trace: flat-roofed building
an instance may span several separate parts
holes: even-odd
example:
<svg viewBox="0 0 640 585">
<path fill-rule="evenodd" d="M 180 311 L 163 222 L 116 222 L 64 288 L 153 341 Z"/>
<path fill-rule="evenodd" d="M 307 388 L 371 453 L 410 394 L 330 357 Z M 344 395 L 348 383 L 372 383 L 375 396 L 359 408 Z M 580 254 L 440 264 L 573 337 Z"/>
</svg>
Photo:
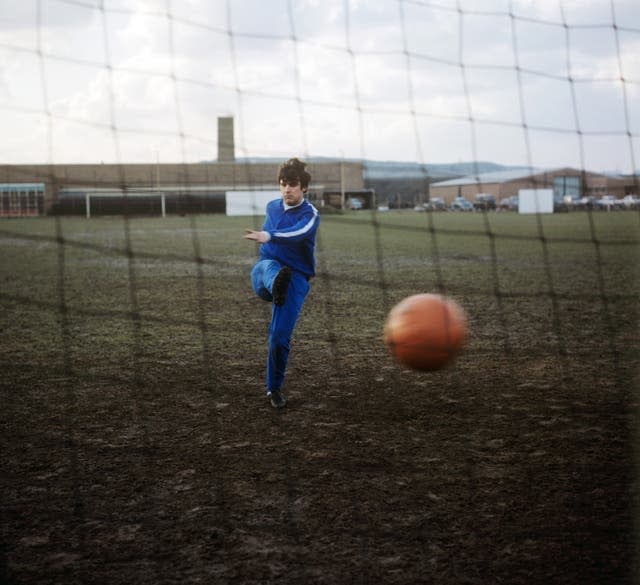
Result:
<svg viewBox="0 0 640 585">
<path fill-rule="evenodd" d="M 430 198 L 441 198 L 449 204 L 457 197 L 463 197 L 471 202 L 475 200 L 476 195 L 483 194 L 494 196 L 497 202 L 512 196 L 517 196 L 521 189 L 554 189 L 554 200 L 562 200 L 566 197 L 579 198 L 585 196 L 601 197 L 606 194 L 621 198 L 627 194 L 638 194 L 638 177 L 602 174 L 579 170 L 568 167 L 553 169 L 517 169 L 479 174 L 433 183 L 430 187 Z"/>
<path fill-rule="evenodd" d="M 109 197 L 141 197 L 162 193 L 168 196 L 192 197 L 201 201 L 203 197 L 224 198 L 224 194 L 231 191 L 266 190 L 278 190 L 277 174 L 280 162 L 258 162 L 237 160 L 233 162 L 214 162 L 175 164 L 86 164 L 0 165 L 0 184 L 10 184 L 14 190 L 18 184 L 38 184 L 42 193 L 42 213 L 55 213 L 66 197 L 82 198 L 86 195 Z M 363 166 L 360 162 L 316 161 L 310 159 L 308 168 L 312 176 L 310 195 L 312 201 L 323 201 L 323 191 L 359 190 L 364 188 Z"/>
</svg>

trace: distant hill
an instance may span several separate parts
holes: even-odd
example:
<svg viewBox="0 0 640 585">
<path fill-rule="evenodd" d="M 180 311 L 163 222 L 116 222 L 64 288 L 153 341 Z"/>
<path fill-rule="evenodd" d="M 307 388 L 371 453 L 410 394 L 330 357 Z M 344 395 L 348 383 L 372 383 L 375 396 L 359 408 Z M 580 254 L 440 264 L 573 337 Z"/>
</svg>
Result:
<svg viewBox="0 0 640 585">
<path fill-rule="evenodd" d="M 524 167 L 502 165 L 490 162 L 467 162 L 432 164 L 424 164 L 413 162 L 381 161 L 354 159 L 340 159 L 332 157 L 309 157 L 304 160 L 309 163 L 334 162 L 362 162 L 364 167 L 364 183 L 366 188 L 374 189 L 376 193 L 376 198 L 379 203 L 387 203 L 396 207 L 407 207 L 412 206 L 417 202 L 429 200 L 429 183 L 483 173 L 520 169 Z M 266 157 L 237 158 L 235 162 L 280 164 L 283 158 Z"/>
<path fill-rule="evenodd" d="M 309 163 L 318 162 L 338 162 L 342 160 L 346 162 L 363 162 L 364 166 L 365 178 L 378 179 L 378 178 L 417 179 L 432 178 L 443 179 L 482 173 L 518 169 L 523 167 L 515 166 L 507 166 L 485 161 L 475 162 L 442 163 L 436 164 L 425 164 L 414 162 L 366 160 L 351 158 L 341 159 L 333 157 L 309 157 L 304 160 Z M 235 162 L 279 164 L 284 159 L 280 157 L 238 157 Z"/>
<path fill-rule="evenodd" d="M 345 159 L 345 162 L 363 162 L 365 179 L 442 179 L 451 178 L 487 172 L 491 172 L 514 169 L 520 167 L 511 167 L 489 162 L 465 162 L 453 163 L 425 164 L 414 162 L 368 160 L 352 159 Z M 311 162 L 326 162 L 340 160 L 335 158 L 325 157 L 316 157 L 307 160 Z"/>
<path fill-rule="evenodd" d="M 481 173 L 515 169 L 520 167 L 507 166 L 489 162 L 467 162 L 432 164 L 425 164 L 409 162 L 377 161 L 365 161 L 365 179 L 394 178 L 414 179 L 419 178 L 440 179 L 451 178 Z"/>
<path fill-rule="evenodd" d="M 417 203 L 427 201 L 429 197 L 429 185 L 434 182 L 483 173 L 510 170 L 514 170 L 521 167 L 507 166 L 489 162 L 468 162 L 437 164 L 426 164 L 385 161 L 365 161 L 364 176 L 365 187 L 375 190 L 377 201 L 395 207 L 411 207 Z"/>
</svg>

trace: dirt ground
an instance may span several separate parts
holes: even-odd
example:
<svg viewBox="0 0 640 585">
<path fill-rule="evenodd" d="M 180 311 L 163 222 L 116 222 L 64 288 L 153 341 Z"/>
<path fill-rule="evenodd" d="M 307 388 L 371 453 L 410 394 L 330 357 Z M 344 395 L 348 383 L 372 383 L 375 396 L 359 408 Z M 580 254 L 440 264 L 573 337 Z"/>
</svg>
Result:
<svg viewBox="0 0 640 585">
<path fill-rule="evenodd" d="M 574 374 L 581 383 L 563 391 L 535 379 L 560 364 L 548 362 L 522 363 L 512 370 L 493 364 L 474 374 L 463 364 L 457 372 L 417 375 L 382 365 L 375 373 L 353 360 L 339 374 L 304 370 L 300 364 L 314 362 L 314 349 L 302 343 L 291 366 L 289 389 L 290 404 L 286 412 L 273 412 L 251 379 L 239 380 L 237 370 L 220 370 L 210 384 L 192 368 L 151 376 L 143 366 L 134 380 L 79 380 L 59 372 L 45 378 L 26 368 L 21 374 L 27 392 L 4 391 L 2 510 L 2 582 L 13 584 L 50 583 L 583 583 L 632 583 L 635 536 L 632 513 L 633 459 L 631 445 L 633 418 L 628 396 L 617 395 L 613 386 L 592 390 L 607 361 Z M 522 370 L 534 370 L 523 382 Z"/>
</svg>

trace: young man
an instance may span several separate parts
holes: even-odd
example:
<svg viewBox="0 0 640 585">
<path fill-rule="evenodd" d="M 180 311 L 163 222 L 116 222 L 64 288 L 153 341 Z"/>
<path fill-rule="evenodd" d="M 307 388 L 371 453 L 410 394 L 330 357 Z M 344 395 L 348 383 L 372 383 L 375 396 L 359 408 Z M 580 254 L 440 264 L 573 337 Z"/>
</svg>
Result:
<svg viewBox="0 0 640 585">
<path fill-rule="evenodd" d="M 306 171 L 306 164 L 294 157 L 280 165 L 278 177 L 282 197 L 269 202 L 266 207 L 266 217 L 261 231 L 247 229 L 244 237 L 260 244 L 259 259 L 251 271 L 251 280 L 254 291 L 262 299 L 272 303 L 272 312 L 268 338 L 268 353 L 266 379 L 266 391 L 272 406 L 278 409 L 283 408 L 287 402 L 282 389 L 290 348 L 290 339 L 305 298 L 310 289 L 309 280 L 315 275 L 315 241 L 319 220 L 318 210 L 304 198 L 312 176 Z"/>
</svg>

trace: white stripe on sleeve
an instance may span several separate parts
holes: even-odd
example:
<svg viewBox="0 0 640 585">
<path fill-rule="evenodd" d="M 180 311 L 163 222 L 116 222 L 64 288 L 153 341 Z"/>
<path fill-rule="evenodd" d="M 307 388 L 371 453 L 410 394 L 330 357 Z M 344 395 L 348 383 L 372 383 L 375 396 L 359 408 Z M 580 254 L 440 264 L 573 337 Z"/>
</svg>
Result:
<svg viewBox="0 0 640 585">
<path fill-rule="evenodd" d="M 304 234 L 308 232 L 313 226 L 316 220 L 318 213 L 317 209 L 312 205 L 311 206 L 313 213 L 313 217 L 302 227 L 297 230 L 290 232 L 274 232 L 274 236 L 278 237 L 287 238 L 296 237 Z"/>
</svg>

